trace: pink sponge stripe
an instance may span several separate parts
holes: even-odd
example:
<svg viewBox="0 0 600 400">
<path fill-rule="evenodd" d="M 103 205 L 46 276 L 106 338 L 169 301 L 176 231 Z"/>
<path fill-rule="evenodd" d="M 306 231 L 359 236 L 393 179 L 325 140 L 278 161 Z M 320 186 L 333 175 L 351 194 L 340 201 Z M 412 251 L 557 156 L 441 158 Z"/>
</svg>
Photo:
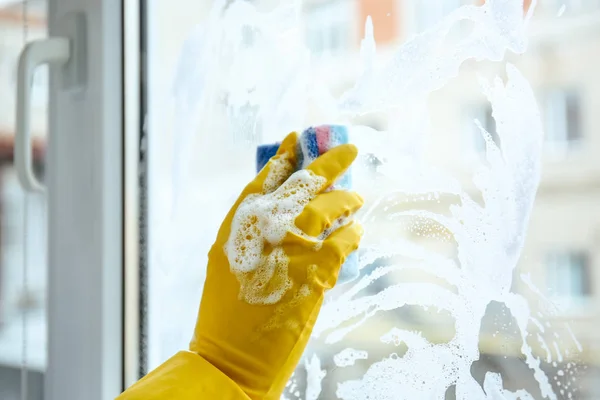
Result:
<svg viewBox="0 0 600 400">
<path fill-rule="evenodd" d="M 320 155 L 325 153 L 333 147 L 331 141 L 330 129 L 328 125 L 323 125 L 315 127 L 316 139 Z"/>
</svg>

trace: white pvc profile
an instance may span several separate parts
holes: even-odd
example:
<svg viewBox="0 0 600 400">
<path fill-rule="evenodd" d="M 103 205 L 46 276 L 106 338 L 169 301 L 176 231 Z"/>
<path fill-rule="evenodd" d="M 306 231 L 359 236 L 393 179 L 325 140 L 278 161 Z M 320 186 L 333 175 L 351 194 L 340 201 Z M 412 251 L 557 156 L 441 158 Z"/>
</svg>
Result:
<svg viewBox="0 0 600 400">
<path fill-rule="evenodd" d="M 64 84 L 71 79 L 64 70 L 52 68 L 49 98 L 49 148 L 47 156 L 48 231 L 48 367 L 45 379 L 45 400 L 98 400 L 113 399 L 123 388 L 123 145 L 122 4 L 121 0 L 48 0 L 48 28 L 50 37 L 68 36 L 73 29 L 63 22 L 66 15 L 72 12 L 82 12 L 86 22 L 85 55 L 88 61 L 84 84 L 75 86 Z"/>
<path fill-rule="evenodd" d="M 124 34 L 123 42 L 124 48 L 123 72 L 124 76 L 124 204 L 124 343 L 124 386 L 128 387 L 139 379 L 140 371 L 140 252 L 140 192 L 139 188 L 140 170 L 141 96 L 140 86 L 141 82 L 141 37 L 141 16 L 140 1 L 125 1 L 123 10 Z"/>
</svg>

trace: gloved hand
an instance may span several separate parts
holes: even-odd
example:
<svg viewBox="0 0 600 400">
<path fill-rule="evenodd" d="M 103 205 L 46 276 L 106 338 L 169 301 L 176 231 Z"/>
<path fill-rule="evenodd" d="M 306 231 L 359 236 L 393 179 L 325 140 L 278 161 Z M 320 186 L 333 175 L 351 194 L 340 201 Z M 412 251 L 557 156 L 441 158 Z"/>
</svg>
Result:
<svg viewBox="0 0 600 400">
<path fill-rule="evenodd" d="M 210 250 L 206 280 L 196 326 L 190 350 L 198 354 L 230 378 L 252 399 L 279 399 L 306 346 L 323 300 L 325 291 L 335 285 L 339 270 L 348 255 L 357 249 L 362 233 L 360 224 L 353 222 L 342 226 L 321 241 L 318 236 L 342 217 L 350 216 L 363 205 L 363 200 L 356 193 L 345 191 L 325 191 L 355 160 L 358 150 L 352 145 L 342 145 L 329 151 L 317 159 L 305 170 L 294 172 L 296 163 L 295 156 L 296 134 L 292 133 L 283 141 L 278 152 L 243 191 L 221 226 L 216 241 Z"/>
<path fill-rule="evenodd" d="M 118 400 L 178 400 L 217 399 L 222 400 L 279 399 L 307 344 L 326 291 L 335 285 L 340 268 L 348 255 L 357 249 L 363 229 L 355 222 L 339 226 L 340 217 L 348 217 L 362 206 L 363 201 L 356 193 L 326 189 L 354 162 L 358 150 L 352 145 L 342 145 L 332 149 L 315 160 L 307 169 L 295 172 L 296 133 L 286 136 L 277 153 L 244 190 L 222 224 L 215 243 L 210 251 L 206 280 L 197 322 L 189 353 L 181 351 L 119 395 Z M 322 234 L 325 230 L 334 232 L 327 236 Z"/>
</svg>

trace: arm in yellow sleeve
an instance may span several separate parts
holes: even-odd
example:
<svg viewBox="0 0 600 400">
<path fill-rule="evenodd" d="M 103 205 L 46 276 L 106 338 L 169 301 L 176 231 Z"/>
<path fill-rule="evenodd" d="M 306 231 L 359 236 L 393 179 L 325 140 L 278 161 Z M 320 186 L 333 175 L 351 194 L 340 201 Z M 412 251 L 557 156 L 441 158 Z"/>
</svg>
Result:
<svg viewBox="0 0 600 400">
<path fill-rule="evenodd" d="M 164 400 L 168 399 L 185 400 L 217 399 L 222 400 L 249 400 L 248 396 L 240 389 L 236 383 L 199 355 L 195 353 L 182 351 L 178 353 L 132 386 L 117 398 L 117 400 Z"/>
</svg>

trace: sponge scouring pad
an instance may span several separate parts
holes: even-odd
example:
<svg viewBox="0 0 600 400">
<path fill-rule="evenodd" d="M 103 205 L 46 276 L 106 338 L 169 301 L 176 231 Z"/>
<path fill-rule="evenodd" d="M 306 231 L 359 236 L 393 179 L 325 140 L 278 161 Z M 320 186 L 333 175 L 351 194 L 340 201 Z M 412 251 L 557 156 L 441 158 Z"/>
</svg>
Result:
<svg viewBox="0 0 600 400">
<path fill-rule="evenodd" d="M 340 125 L 320 125 L 322 126 L 311 127 L 305 130 L 298 139 L 296 151 L 297 165 L 297 169 L 304 169 L 316 158 L 330 149 L 342 144 L 348 143 L 349 140 L 347 127 Z M 350 281 L 359 276 L 358 263 L 358 254 L 355 252 L 349 255 L 341 269 L 338 279 L 338 283 L 342 283 Z M 270 158 L 276 154 L 280 144 L 278 143 L 258 146 L 256 156 L 256 167 L 258 172 L 266 165 Z M 332 187 L 331 189 L 347 190 L 351 188 L 351 173 L 349 169 Z"/>
</svg>

